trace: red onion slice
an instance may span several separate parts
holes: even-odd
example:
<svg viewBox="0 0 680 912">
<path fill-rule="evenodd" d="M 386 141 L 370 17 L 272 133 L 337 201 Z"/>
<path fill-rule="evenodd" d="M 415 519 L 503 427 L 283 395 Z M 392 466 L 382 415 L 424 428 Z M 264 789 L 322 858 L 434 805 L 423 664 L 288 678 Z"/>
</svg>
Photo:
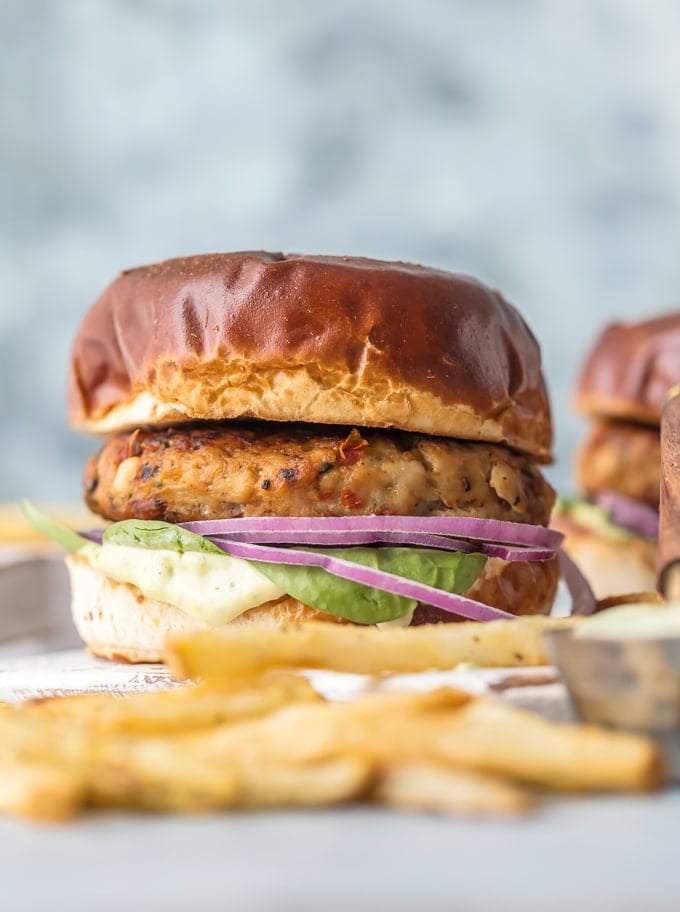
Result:
<svg viewBox="0 0 680 912">
<path fill-rule="evenodd" d="M 543 561 L 554 558 L 556 551 L 544 548 L 514 547 L 478 542 L 472 543 L 439 535 L 425 533 L 383 532 L 358 531 L 352 532 L 334 531 L 328 530 L 324 533 L 311 531 L 299 531 L 277 532 L 269 530 L 260 532 L 239 532 L 204 535 L 218 545 L 222 541 L 238 541 L 260 544 L 286 545 L 295 544 L 323 547 L 348 547 L 362 545 L 401 544 L 429 548 L 470 553 L 476 552 L 510 561 Z"/>
<path fill-rule="evenodd" d="M 651 507 L 641 502 L 612 491 L 604 491 L 595 497 L 595 502 L 607 511 L 612 522 L 621 527 L 642 536 L 654 539 L 658 538 L 659 522 L 658 512 Z"/>
<path fill-rule="evenodd" d="M 506 561 L 545 561 L 554 558 L 557 552 L 555 549 L 541 548 L 532 548 L 527 546 L 513 547 L 505 545 L 490 543 L 480 543 L 476 549 L 487 556 L 499 558 Z"/>
<path fill-rule="evenodd" d="M 594 612 L 596 605 L 594 594 L 587 579 L 574 562 L 564 550 L 560 549 L 558 553 L 560 562 L 561 573 L 572 599 L 571 615 L 589 615 Z"/>
<path fill-rule="evenodd" d="M 79 530 L 78 533 L 81 537 L 86 539 L 91 542 L 97 544 L 102 544 L 104 531 L 103 529 L 90 529 L 86 530 Z"/>
<path fill-rule="evenodd" d="M 381 589 L 393 594 L 429 604 L 469 620 L 484 621 L 503 619 L 512 619 L 514 615 L 457 594 L 451 593 L 380 570 L 351 562 L 328 554 L 224 540 L 214 541 L 224 551 L 234 557 L 269 563 L 319 567 L 332 574 L 366 586 Z"/>
<path fill-rule="evenodd" d="M 271 532 L 278 534 L 300 532 L 308 535 L 319 533 L 325 535 L 341 532 L 405 533 L 432 534 L 484 542 L 556 550 L 563 540 L 563 535 L 557 531 L 534 525 L 473 517 L 442 516 L 424 517 L 386 515 L 371 515 L 351 517 L 246 517 L 231 519 L 197 521 L 179 524 L 188 530 L 204 536 L 223 535 L 234 533 L 260 533 Z"/>
<path fill-rule="evenodd" d="M 324 547 L 346 547 L 383 544 L 409 544 L 438 549 L 471 553 L 480 551 L 479 545 L 453 538 L 425 533 L 379 532 L 357 530 L 352 532 L 326 530 L 325 532 L 304 530 L 283 532 L 269 530 L 258 532 L 249 532 L 245 531 L 203 535 L 215 543 L 222 541 L 238 541 L 256 544 L 267 544 L 280 545 L 297 544 Z"/>
</svg>

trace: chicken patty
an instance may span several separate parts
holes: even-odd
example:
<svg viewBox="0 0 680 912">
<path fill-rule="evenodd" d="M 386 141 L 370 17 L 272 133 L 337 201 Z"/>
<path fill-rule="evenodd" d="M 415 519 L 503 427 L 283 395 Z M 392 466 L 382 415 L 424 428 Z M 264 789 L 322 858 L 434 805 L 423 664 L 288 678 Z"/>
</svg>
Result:
<svg viewBox="0 0 680 912">
<path fill-rule="evenodd" d="M 588 494 L 593 495 L 605 491 L 614 491 L 657 508 L 659 503 L 660 473 L 660 429 L 631 423 L 601 420 L 597 422 L 580 450 L 577 463 L 577 471 L 581 487 Z"/>
<path fill-rule="evenodd" d="M 313 426 L 239 425 L 229 423 L 138 430 L 112 436 L 86 466 L 84 481 L 86 502 L 93 511 L 113 521 L 131 518 L 158 519 L 175 522 L 246 516 L 445 515 L 476 516 L 547 525 L 555 493 L 529 458 L 500 446 L 404 433 Z"/>
</svg>

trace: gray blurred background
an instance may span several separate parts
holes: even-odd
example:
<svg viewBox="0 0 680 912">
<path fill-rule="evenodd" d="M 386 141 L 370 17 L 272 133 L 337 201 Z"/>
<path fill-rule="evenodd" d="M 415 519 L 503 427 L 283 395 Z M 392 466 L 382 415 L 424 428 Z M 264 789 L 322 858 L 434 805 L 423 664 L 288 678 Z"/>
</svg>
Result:
<svg viewBox="0 0 680 912">
<path fill-rule="evenodd" d="M 95 444 L 66 430 L 63 388 L 70 343 L 84 310 L 121 268 L 185 253 L 254 248 L 364 255 L 412 260 L 471 273 L 502 289 L 520 307 L 542 343 L 558 429 L 558 461 L 552 479 L 568 487 L 570 454 L 583 428 L 568 405 L 575 372 L 592 335 L 608 318 L 650 315 L 680 302 L 680 5 L 672 0 L 404 0 L 192 0 L 0 0 L 0 498 L 77 499 L 82 465 Z"/>
</svg>

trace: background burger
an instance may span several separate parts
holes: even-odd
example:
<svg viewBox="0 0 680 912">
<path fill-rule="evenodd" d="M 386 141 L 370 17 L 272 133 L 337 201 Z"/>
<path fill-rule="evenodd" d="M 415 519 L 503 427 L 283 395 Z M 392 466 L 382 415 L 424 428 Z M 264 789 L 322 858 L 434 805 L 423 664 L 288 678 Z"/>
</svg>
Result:
<svg viewBox="0 0 680 912">
<path fill-rule="evenodd" d="M 673 313 L 638 323 L 616 323 L 605 328 L 585 361 L 576 396 L 576 406 L 590 421 L 590 431 L 577 456 L 576 467 L 578 483 L 586 498 L 559 501 L 552 524 L 566 534 L 565 548 L 588 578 L 598 599 L 627 592 L 653 591 L 656 586 L 656 558 L 660 477 L 660 422 L 662 405 L 667 391 L 680 380 L 680 313 Z"/>
<path fill-rule="evenodd" d="M 227 554 L 195 530 L 221 531 L 227 519 L 275 530 L 322 522 L 352 542 L 352 525 L 362 517 L 380 517 L 386 540 L 370 548 L 340 549 L 339 557 L 392 574 L 391 578 L 415 580 L 515 615 L 546 612 L 552 604 L 559 574 L 553 551 L 533 560 L 509 560 L 479 546 L 466 553 L 398 545 L 389 528 L 401 516 L 423 526 L 433 517 L 502 520 L 521 525 L 529 544 L 548 522 L 555 495 L 537 467 L 550 459 L 552 428 L 537 342 L 517 312 L 496 292 L 471 279 L 413 265 L 349 258 L 290 256 L 257 252 L 188 257 L 123 272 L 86 314 L 73 348 L 68 399 L 73 427 L 107 437 L 84 471 L 85 499 L 90 508 L 112 523 L 101 546 L 75 538 L 68 545 L 75 623 L 92 652 L 133 661 L 158 660 L 167 632 L 230 623 L 279 623 L 317 618 L 356 623 L 411 623 L 457 619 L 450 612 L 312 567 L 261 562 Z M 322 551 L 316 538 L 305 549 L 305 553 Z M 203 527 L 177 526 L 200 521 Z"/>
</svg>

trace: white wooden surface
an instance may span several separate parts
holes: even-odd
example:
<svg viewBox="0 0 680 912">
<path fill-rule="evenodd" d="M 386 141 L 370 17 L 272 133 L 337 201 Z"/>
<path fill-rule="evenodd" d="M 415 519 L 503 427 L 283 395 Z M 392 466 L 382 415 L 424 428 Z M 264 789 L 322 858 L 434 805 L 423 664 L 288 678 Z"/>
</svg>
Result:
<svg viewBox="0 0 680 912">
<path fill-rule="evenodd" d="M 676 912 L 680 907 L 680 878 L 677 859 L 680 836 L 680 794 L 653 797 L 563 801 L 524 822 L 459 821 L 365 809 L 269 814 L 235 814 L 190 819 L 118 815 L 92 817 L 66 827 L 40 827 L 0 818 L 2 908 L 11 912 L 117 912 L 137 910 L 171 912 L 327 912 L 464 910 L 475 912 Z"/>
</svg>

